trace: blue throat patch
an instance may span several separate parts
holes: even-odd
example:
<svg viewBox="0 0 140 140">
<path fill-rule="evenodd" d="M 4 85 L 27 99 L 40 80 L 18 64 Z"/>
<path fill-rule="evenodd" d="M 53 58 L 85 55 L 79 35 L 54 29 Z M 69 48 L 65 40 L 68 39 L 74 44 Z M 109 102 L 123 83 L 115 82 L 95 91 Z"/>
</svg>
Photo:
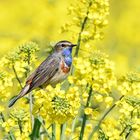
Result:
<svg viewBox="0 0 140 140">
<path fill-rule="evenodd" d="M 69 48 L 65 48 L 62 53 L 63 57 L 64 55 L 64 60 L 67 65 L 70 66 L 71 66 L 72 62 L 72 57 L 71 52 L 72 54 L 72 48 L 71 47 Z"/>
</svg>

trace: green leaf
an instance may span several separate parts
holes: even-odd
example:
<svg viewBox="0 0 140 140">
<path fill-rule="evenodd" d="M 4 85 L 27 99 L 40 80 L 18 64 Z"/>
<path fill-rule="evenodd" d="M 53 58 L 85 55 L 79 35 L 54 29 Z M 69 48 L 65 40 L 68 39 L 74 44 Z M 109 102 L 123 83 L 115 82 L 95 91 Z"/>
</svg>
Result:
<svg viewBox="0 0 140 140">
<path fill-rule="evenodd" d="M 32 132 L 30 136 L 31 140 L 36 140 L 40 138 L 40 128 L 42 123 L 42 119 L 39 117 L 37 118 L 35 118 L 34 121 L 34 126 Z"/>
</svg>

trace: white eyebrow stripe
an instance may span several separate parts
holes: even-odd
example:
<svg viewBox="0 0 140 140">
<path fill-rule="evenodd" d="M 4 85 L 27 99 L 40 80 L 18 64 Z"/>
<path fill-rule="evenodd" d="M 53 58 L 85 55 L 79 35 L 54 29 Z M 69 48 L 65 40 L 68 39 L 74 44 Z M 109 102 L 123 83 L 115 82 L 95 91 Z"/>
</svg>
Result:
<svg viewBox="0 0 140 140">
<path fill-rule="evenodd" d="M 60 45 L 64 44 L 67 45 L 71 45 L 71 43 L 65 42 L 61 42 Z"/>
</svg>

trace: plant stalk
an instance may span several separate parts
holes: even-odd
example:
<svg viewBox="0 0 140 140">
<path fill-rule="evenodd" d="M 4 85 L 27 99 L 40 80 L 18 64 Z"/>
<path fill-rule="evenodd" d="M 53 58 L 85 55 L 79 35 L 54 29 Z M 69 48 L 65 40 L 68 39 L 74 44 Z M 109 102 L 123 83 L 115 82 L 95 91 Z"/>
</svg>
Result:
<svg viewBox="0 0 140 140">
<path fill-rule="evenodd" d="M 34 116 L 32 115 L 33 105 L 32 91 L 28 94 L 29 100 L 29 109 L 31 122 L 31 131 L 33 129 L 34 123 Z M 29 50 L 28 52 L 28 58 L 27 62 L 30 67 L 30 64 L 31 54 Z M 30 73 L 30 68 L 28 72 Z"/>
<path fill-rule="evenodd" d="M 17 73 L 14 65 L 12 65 L 12 68 L 14 72 L 16 78 L 22 90 L 23 87 Z"/>
<path fill-rule="evenodd" d="M 65 140 L 65 133 L 66 127 L 66 123 L 65 123 L 61 125 L 60 128 L 61 132 L 60 130 L 60 140 Z"/>
<path fill-rule="evenodd" d="M 79 140 L 83 140 L 84 133 L 86 122 L 88 116 L 84 113 L 82 125 L 80 133 Z M 86 105 L 85 107 L 89 107 L 90 101 L 92 94 L 92 87 L 90 87 L 89 94 Z"/>
<path fill-rule="evenodd" d="M 76 118 L 75 118 L 72 123 L 71 131 L 72 129 L 71 134 L 69 140 L 72 140 L 72 136 L 74 132 L 76 120 Z"/>
<path fill-rule="evenodd" d="M 56 124 L 54 122 L 52 125 L 52 140 L 56 140 Z"/>
<path fill-rule="evenodd" d="M 75 52 L 74 57 L 77 57 L 78 56 L 81 43 L 81 37 L 83 36 L 81 36 L 87 22 L 89 11 L 89 9 L 92 4 L 92 2 L 90 2 L 88 8 L 87 7 L 87 12 L 85 18 L 84 17 L 83 21 L 81 25 L 81 29 L 78 35 L 77 44 Z M 71 75 L 73 75 L 74 69 L 73 65 L 71 68 Z"/>
<path fill-rule="evenodd" d="M 81 26 L 81 29 L 78 36 L 77 44 L 75 52 L 74 57 L 76 56 L 77 58 L 78 55 L 81 43 L 81 36 L 87 22 L 89 11 L 90 6 L 91 8 L 92 2 L 89 3 L 89 4 L 85 18 L 84 17 L 83 22 Z"/>
<path fill-rule="evenodd" d="M 30 114 L 31 126 L 31 131 L 33 129 L 34 123 L 34 116 L 32 115 L 33 105 L 32 93 L 31 91 L 28 95 L 29 99 L 29 110 Z"/>
<path fill-rule="evenodd" d="M 23 131 L 22 130 L 22 126 L 21 121 L 22 120 L 18 119 L 18 124 L 20 132 L 21 135 Z"/>
</svg>

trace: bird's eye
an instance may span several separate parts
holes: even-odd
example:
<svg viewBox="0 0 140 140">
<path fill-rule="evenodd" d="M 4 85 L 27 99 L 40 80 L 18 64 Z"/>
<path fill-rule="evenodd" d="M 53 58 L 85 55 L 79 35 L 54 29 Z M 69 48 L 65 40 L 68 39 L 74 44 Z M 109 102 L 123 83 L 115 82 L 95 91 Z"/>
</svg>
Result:
<svg viewBox="0 0 140 140">
<path fill-rule="evenodd" d="M 65 44 L 62 44 L 62 47 L 65 47 Z"/>
</svg>

